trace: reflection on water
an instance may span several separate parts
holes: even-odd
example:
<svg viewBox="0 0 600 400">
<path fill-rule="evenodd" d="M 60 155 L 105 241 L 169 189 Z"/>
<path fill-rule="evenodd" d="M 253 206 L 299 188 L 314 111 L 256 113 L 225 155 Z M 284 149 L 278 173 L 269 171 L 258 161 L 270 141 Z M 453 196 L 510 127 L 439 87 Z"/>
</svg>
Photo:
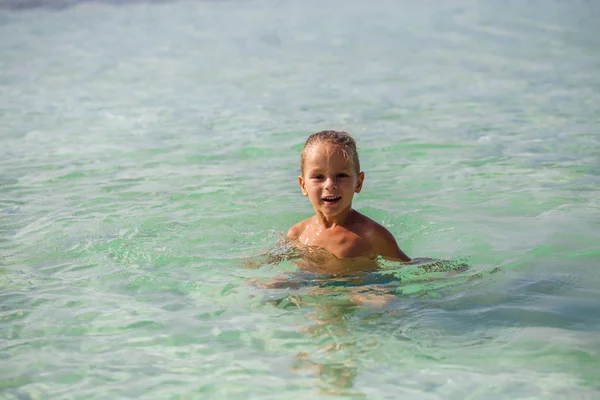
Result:
<svg viewBox="0 0 600 400">
<path fill-rule="evenodd" d="M 310 374 L 317 378 L 316 385 L 323 394 L 333 394 L 348 395 L 352 393 L 355 378 L 359 371 L 359 361 L 356 355 L 352 354 L 359 349 L 347 326 L 347 320 L 358 306 L 357 300 L 351 297 L 344 302 L 338 298 L 334 304 L 318 299 L 328 296 L 327 292 L 312 289 L 309 294 L 316 301 L 313 305 L 314 309 L 309 318 L 314 322 L 304 328 L 303 332 L 310 337 L 319 347 L 311 352 L 303 351 L 299 352 L 294 358 L 291 368 L 294 373 Z"/>
<path fill-rule="evenodd" d="M 316 378 L 315 385 L 322 395 L 365 396 L 353 386 L 362 369 L 361 356 L 370 348 L 378 346 L 377 339 L 371 339 L 369 343 L 363 343 L 354 330 L 366 319 L 370 325 L 386 324 L 386 319 L 402 318 L 402 313 L 395 304 L 402 301 L 405 288 L 410 287 L 409 294 L 420 292 L 430 297 L 437 290 L 473 280 L 473 275 L 465 279 L 459 275 L 468 269 L 468 264 L 461 261 L 447 261 L 421 258 L 415 260 L 409 266 L 396 262 L 396 269 L 392 269 L 390 261 L 382 269 L 382 263 L 377 263 L 377 272 L 366 270 L 358 271 L 354 268 L 357 261 L 347 260 L 342 265 L 349 266 L 353 274 L 329 275 L 316 274 L 302 269 L 277 275 L 271 280 L 253 283 L 266 290 L 264 301 L 278 308 L 293 311 L 297 309 L 309 310 L 306 318 L 310 323 L 303 323 L 299 331 L 310 337 L 316 349 L 301 351 L 296 354 L 291 365 L 291 371 L 302 376 L 312 376 Z M 313 263 L 315 250 L 322 257 L 327 255 L 313 248 L 305 255 L 299 254 L 294 260 L 300 268 L 309 259 Z M 416 283 L 427 284 L 419 290 L 414 290 Z M 437 288 L 432 282 L 439 282 Z"/>
<path fill-rule="evenodd" d="M 303 296 L 288 295 L 285 300 L 273 301 L 272 305 L 287 307 L 291 305 L 310 308 L 310 313 L 307 317 L 311 324 L 304 324 L 300 331 L 309 337 L 317 345 L 315 350 L 301 351 L 296 354 L 290 367 L 292 372 L 299 375 L 316 377 L 315 385 L 322 394 L 351 395 L 361 395 L 353 387 L 355 378 L 359 374 L 360 364 L 360 352 L 363 346 L 356 342 L 357 338 L 353 335 L 348 323 L 357 309 L 365 305 L 367 301 L 375 300 L 371 295 L 368 300 L 364 295 L 360 295 L 353 291 L 317 288 L 308 290 Z"/>
</svg>

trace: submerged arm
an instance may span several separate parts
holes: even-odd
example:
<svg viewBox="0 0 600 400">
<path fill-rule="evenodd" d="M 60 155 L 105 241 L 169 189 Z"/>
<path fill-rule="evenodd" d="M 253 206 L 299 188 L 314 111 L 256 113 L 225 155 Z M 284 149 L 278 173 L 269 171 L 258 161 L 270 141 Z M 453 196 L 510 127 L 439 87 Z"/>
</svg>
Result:
<svg viewBox="0 0 600 400">
<path fill-rule="evenodd" d="M 382 226 L 379 226 L 375 235 L 375 246 L 377 254 L 387 260 L 394 261 L 410 262 L 411 258 L 406 255 L 399 247 L 396 240 L 393 236 L 387 229 Z"/>
<path fill-rule="evenodd" d="M 249 268 L 258 268 L 264 265 L 274 264 L 278 264 L 283 261 L 300 257 L 296 251 L 296 247 L 293 242 L 287 239 L 281 239 L 278 243 L 275 248 L 269 250 L 256 256 L 249 257 L 242 262 L 242 266 Z"/>
</svg>

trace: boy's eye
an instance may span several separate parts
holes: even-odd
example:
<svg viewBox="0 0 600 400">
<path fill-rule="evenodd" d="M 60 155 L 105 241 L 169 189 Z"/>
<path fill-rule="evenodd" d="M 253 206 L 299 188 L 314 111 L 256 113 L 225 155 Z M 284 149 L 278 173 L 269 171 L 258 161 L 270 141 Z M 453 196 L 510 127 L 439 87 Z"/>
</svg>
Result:
<svg viewBox="0 0 600 400">
<path fill-rule="evenodd" d="M 344 178 L 350 176 L 346 173 L 341 173 L 337 174 L 337 177 Z"/>
<path fill-rule="evenodd" d="M 315 179 L 320 180 L 324 178 L 324 176 L 319 174 L 315 175 L 314 174 L 313 179 Z"/>
</svg>

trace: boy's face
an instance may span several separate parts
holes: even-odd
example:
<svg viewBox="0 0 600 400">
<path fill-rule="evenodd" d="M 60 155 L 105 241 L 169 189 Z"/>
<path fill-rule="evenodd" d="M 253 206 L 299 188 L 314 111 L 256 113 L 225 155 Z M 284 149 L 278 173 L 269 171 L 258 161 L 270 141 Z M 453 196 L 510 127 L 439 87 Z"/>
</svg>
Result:
<svg viewBox="0 0 600 400">
<path fill-rule="evenodd" d="M 317 143 L 306 149 L 302 174 L 299 178 L 299 183 L 303 194 L 309 198 L 317 214 L 322 214 L 326 217 L 333 217 L 351 209 L 354 193 L 360 192 L 364 178 L 364 172 L 357 173 L 352 159 L 346 155 L 340 146 L 327 143 Z"/>
</svg>

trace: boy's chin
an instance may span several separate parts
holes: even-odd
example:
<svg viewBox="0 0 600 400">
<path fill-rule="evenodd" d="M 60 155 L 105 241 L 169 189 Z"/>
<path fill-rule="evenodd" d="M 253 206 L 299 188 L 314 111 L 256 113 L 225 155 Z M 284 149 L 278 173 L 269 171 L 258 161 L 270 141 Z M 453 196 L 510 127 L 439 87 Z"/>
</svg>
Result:
<svg viewBox="0 0 600 400">
<path fill-rule="evenodd" d="M 338 204 L 325 204 L 320 207 L 320 211 L 325 215 L 330 216 L 336 216 L 343 213 L 351 208 L 350 206 L 347 206 L 340 203 L 336 203 Z"/>
</svg>

